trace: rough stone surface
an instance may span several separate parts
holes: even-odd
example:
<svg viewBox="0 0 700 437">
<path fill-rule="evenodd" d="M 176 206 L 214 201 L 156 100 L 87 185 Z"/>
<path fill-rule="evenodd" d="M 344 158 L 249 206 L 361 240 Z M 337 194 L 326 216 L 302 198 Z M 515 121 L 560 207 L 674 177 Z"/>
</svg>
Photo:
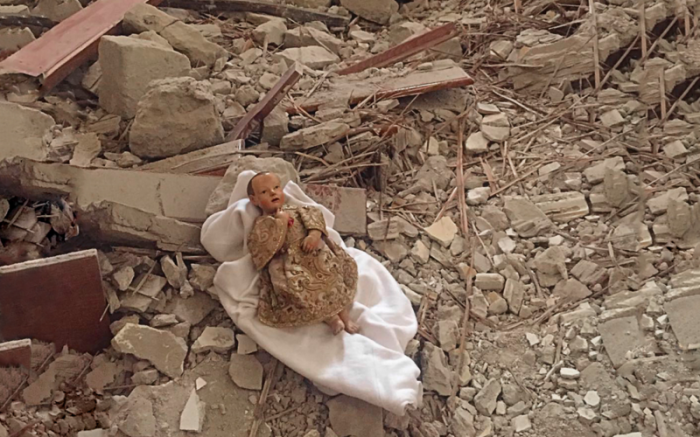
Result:
<svg viewBox="0 0 700 437">
<path fill-rule="evenodd" d="M 345 44 L 340 40 L 332 35 L 309 26 L 301 26 L 287 32 L 284 36 L 284 46 L 290 48 L 312 46 L 320 46 L 325 48 L 338 55 Z"/>
<path fill-rule="evenodd" d="M 261 24 L 256 28 L 254 29 L 252 34 L 253 38 L 257 43 L 262 45 L 266 39 L 268 43 L 279 46 L 285 42 L 285 35 L 287 32 L 287 26 L 283 20 L 272 20 Z"/>
<path fill-rule="evenodd" d="M 458 229 L 454 222 L 448 217 L 443 217 L 438 221 L 425 229 L 425 232 L 433 239 L 439 243 L 444 247 L 449 247 L 457 234 Z"/>
<path fill-rule="evenodd" d="M 338 437 L 358 436 L 377 437 L 384 437 L 383 415 L 382 409 L 357 399 L 347 396 L 342 395 L 328 401 L 329 415 L 331 427 Z"/>
<path fill-rule="evenodd" d="M 219 353 L 224 353 L 232 349 L 235 345 L 234 334 L 232 330 L 228 328 L 216 327 L 211 327 L 207 326 L 199 337 L 192 346 L 192 351 L 197 354 L 212 351 Z"/>
<path fill-rule="evenodd" d="M 48 148 L 44 143 L 42 138 L 52 127 L 56 123 L 52 117 L 38 110 L 25 107 L 15 103 L 5 102 L 0 102 L 0 129 L 3 133 L 0 137 L 0 160 L 16 156 L 41 161 L 45 160 L 48 155 Z"/>
<path fill-rule="evenodd" d="M 100 100 L 100 105 L 109 112 L 127 118 L 135 117 L 139 101 L 146 93 L 150 83 L 154 80 L 183 76 L 187 74 L 190 68 L 190 63 L 186 56 L 165 48 L 154 42 L 121 36 L 103 36 L 99 46 L 99 58 L 102 71 L 102 77 L 98 91 Z"/>
<path fill-rule="evenodd" d="M 429 343 L 426 343 L 422 355 L 423 382 L 425 390 L 437 392 L 440 396 L 447 396 L 451 395 L 454 382 L 454 374 L 446 364 L 446 357 L 444 352 L 439 348 Z"/>
<path fill-rule="evenodd" d="M 148 92 L 139 103 L 135 120 L 130 132 L 129 143 L 131 152 L 142 158 L 164 158 L 210 146 L 223 142 L 223 131 L 215 99 L 208 84 L 189 78 L 173 78 L 154 82 Z"/>
<path fill-rule="evenodd" d="M 700 296 L 683 296 L 666 303 L 665 306 L 672 328 L 681 348 L 685 350 L 692 350 L 700 348 L 700 326 L 697 322 L 698 311 L 700 311 Z"/>
<path fill-rule="evenodd" d="M 330 121 L 296 131 L 283 137 L 280 144 L 280 148 L 284 150 L 303 150 L 318 146 L 329 142 L 342 136 L 349 130 L 349 126 L 345 123 L 334 121 Z"/>
<path fill-rule="evenodd" d="M 253 355 L 246 355 L 232 354 L 230 359 L 229 374 L 234 383 L 241 388 L 249 390 L 258 390 L 262 389 L 263 377 L 264 370 L 262 365 Z"/>
<path fill-rule="evenodd" d="M 474 405 L 478 412 L 486 416 L 491 416 L 496 409 L 497 399 L 501 391 L 501 385 L 496 379 L 490 379 L 485 385 L 479 393 L 474 397 Z"/>
<path fill-rule="evenodd" d="M 552 225 L 550 220 L 543 211 L 532 202 L 524 198 L 506 198 L 504 208 L 513 228 L 518 234 L 521 237 L 527 238 L 536 236 L 549 229 Z"/>
<path fill-rule="evenodd" d="M 365 19 L 380 24 L 387 24 L 392 15 L 398 11 L 399 7 L 398 3 L 393 0 L 381 0 L 370 2 L 363 0 L 341 0 L 340 4 L 348 10 Z"/>
<path fill-rule="evenodd" d="M 9 51 L 13 52 L 18 50 L 30 43 L 36 39 L 34 35 L 29 28 L 7 28 L 3 29 L 0 29 L 0 51 Z"/>
<path fill-rule="evenodd" d="M 481 122 L 481 132 L 484 138 L 490 141 L 498 142 L 502 142 L 510 137 L 510 123 L 506 114 L 502 113 L 490 115 L 484 117 Z"/>
<path fill-rule="evenodd" d="M 64 20 L 82 9 L 83 7 L 79 0 L 64 0 L 60 1 L 54 0 L 40 0 L 36 6 L 32 11 L 32 15 L 43 16 L 57 22 L 59 22 Z"/>
<path fill-rule="evenodd" d="M 601 334 L 606 351 L 612 362 L 615 367 L 619 367 L 627 361 L 627 353 L 643 346 L 644 342 L 642 332 L 639 328 L 638 322 L 636 316 L 629 316 L 612 319 L 599 325 L 599 330 Z"/>
<path fill-rule="evenodd" d="M 172 378 L 182 375 L 184 368 L 184 361 L 187 354 L 187 344 L 181 339 L 166 331 L 162 331 L 145 326 L 140 325 L 128 324 L 113 338 L 112 345 L 118 352 L 132 354 L 139 358 L 150 361 L 160 371 Z"/>
<path fill-rule="evenodd" d="M 289 48 L 275 54 L 272 58 L 276 61 L 282 60 L 289 66 L 293 65 L 296 61 L 313 69 L 322 69 L 330 65 L 333 65 L 341 60 L 338 56 L 322 47 L 316 46 L 310 46 L 306 47 Z"/>
</svg>

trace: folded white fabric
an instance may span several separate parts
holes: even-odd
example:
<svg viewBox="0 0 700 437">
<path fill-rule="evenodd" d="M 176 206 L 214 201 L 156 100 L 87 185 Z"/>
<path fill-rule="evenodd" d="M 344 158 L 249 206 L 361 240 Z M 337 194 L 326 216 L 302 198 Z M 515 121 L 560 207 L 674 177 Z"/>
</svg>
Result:
<svg viewBox="0 0 700 437">
<path fill-rule="evenodd" d="M 253 265 L 246 241 L 255 219 L 261 213 L 248 200 L 246 190 L 248 182 L 255 172 L 247 171 L 240 174 L 231 196 L 228 208 L 209 217 L 203 225 L 201 239 L 203 245 L 215 259 L 223 263 L 217 271 L 214 283 L 222 304 L 236 325 L 268 352 L 289 367 L 313 382 L 323 391 L 332 395 L 340 393 L 361 399 L 402 416 L 408 405 L 419 405 L 422 397 L 422 386 L 418 379 L 420 371 L 414 362 L 404 354 L 405 348 L 417 331 L 417 321 L 410 303 L 391 274 L 377 261 L 364 252 L 346 247 L 337 232 L 333 231 L 334 216 L 330 211 L 313 201 L 292 181 L 284 189 L 288 204 L 299 206 L 309 205 L 322 209 L 330 238 L 344 247 L 357 263 L 359 275 L 358 289 L 351 316 L 361 327 L 361 334 L 355 335 L 343 333 L 335 337 L 324 324 L 288 329 L 273 328 L 260 323 L 256 316 L 259 292 L 258 287 L 258 274 Z"/>
</svg>

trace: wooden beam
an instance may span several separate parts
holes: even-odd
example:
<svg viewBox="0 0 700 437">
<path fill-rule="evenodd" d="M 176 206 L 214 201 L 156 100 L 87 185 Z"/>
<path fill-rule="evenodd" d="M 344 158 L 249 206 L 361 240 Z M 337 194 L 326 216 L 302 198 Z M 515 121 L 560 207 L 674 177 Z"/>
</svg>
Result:
<svg viewBox="0 0 700 437">
<path fill-rule="evenodd" d="M 458 35 L 459 31 L 454 23 L 449 23 L 428 31 L 420 35 L 411 38 L 387 50 L 341 70 L 337 73 L 340 75 L 346 75 L 360 72 L 372 67 L 379 68 L 397 63 L 410 57 L 416 54 L 434 47 Z"/>
<path fill-rule="evenodd" d="M 344 27 L 348 25 L 350 20 L 348 18 L 336 15 L 318 12 L 313 10 L 266 2 L 260 1 L 238 0 L 208 0 L 204 1 L 190 0 L 164 0 L 163 6 L 178 8 L 189 9 L 208 13 L 210 14 L 217 11 L 222 12 L 250 12 L 271 15 L 289 19 L 301 23 L 305 23 L 315 21 L 319 21 L 323 22 L 330 27 Z"/>
<path fill-rule="evenodd" d="M 65 346 L 80 352 L 96 353 L 108 346 L 111 338 L 108 318 L 101 318 L 107 302 L 103 294 L 102 283 L 97 251 L 93 249 L 60 256 L 21 263 L 0 268 L 0 309 L 2 313 L 0 320 L 0 334 L 4 339 L 13 340 L 29 338 L 54 343 L 59 350 Z"/>
<path fill-rule="evenodd" d="M 226 141 L 245 140 L 253 129 L 253 122 L 261 123 L 282 100 L 293 86 L 298 82 L 302 75 L 302 66 L 295 62 L 257 105 L 241 119 L 235 127 L 226 138 Z"/>
</svg>

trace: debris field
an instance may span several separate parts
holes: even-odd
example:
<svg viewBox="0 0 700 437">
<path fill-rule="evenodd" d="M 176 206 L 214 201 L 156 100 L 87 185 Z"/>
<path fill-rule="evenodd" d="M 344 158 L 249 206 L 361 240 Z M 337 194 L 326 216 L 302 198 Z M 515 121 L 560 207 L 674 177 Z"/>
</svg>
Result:
<svg viewBox="0 0 700 437">
<path fill-rule="evenodd" d="M 692 0 L 508 1 L 289 0 L 282 2 L 235 0 L 0 0 L 0 437 L 179 437 L 187 435 L 305 437 L 690 437 L 700 435 L 700 255 L 700 3 Z M 399 417 L 347 396 L 328 397 L 256 345 L 224 312 L 212 282 L 218 266 L 199 243 L 201 225 L 209 215 L 225 208 L 238 175 L 244 170 L 273 171 L 337 214 L 336 227 L 348 246 L 364 250 L 389 268 L 415 309 L 420 328 L 406 352 L 419 365 L 425 391 L 422 405 Z"/>
</svg>

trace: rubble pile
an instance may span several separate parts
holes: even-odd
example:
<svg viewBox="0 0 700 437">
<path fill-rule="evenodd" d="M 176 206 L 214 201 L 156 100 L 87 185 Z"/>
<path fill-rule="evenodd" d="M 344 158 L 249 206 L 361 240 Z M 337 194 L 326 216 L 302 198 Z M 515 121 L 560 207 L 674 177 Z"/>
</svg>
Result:
<svg viewBox="0 0 700 437">
<path fill-rule="evenodd" d="M 0 436 L 218 436 L 248 436 L 253 426 L 260 436 L 464 437 L 529 436 L 682 437 L 700 435 L 700 327 L 700 241 L 698 65 L 696 3 L 619 1 L 578 6 L 548 1 L 501 3 L 293 0 L 259 10 L 231 11 L 216 1 L 207 9 L 193 1 L 172 1 L 160 9 L 141 2 L 123 16 L 121 35 L 101 37 L 96 61 L 76 70 L 47 94 L 33 78 L 0 77 L 4 92 L 0 107 L 0 221 L 0 265 L 46 256 L 79 231 L 97 243 L 112 346 L 97 354 L 52 349 L 39 342 L 12 346 L 32 353 L 30 364 L 5 359 L 5 349 L 0 351 Z M 389 269 L 416 310 L 420 329 L 406 352 L 421 368 L 425 403 L 401 418 L 346 396 L 331 398 L 269 355 L 234 325 L 218 301 L 213 281 L 218 264 L 199 245 L 199 228 L 208 214 L 224 209 L 237 176 L 245 169 L 276 171 L 284 181 L 296 181 L 338 215 L 336 226 L 348 245 L 368 252 Z M 59 23 L 89 3 L 43 0 L 35 4 L 0 6 L 0 16 L 43 17 Z M 35 26 L 0 30 L 0 50 L 17 51 L 19 34 L 40 36 Z M 454 25 L 443 40 L 427 40 L 424 31 Z M 428 48 L 402 57 L 420 43 Z"/>
</svg>

